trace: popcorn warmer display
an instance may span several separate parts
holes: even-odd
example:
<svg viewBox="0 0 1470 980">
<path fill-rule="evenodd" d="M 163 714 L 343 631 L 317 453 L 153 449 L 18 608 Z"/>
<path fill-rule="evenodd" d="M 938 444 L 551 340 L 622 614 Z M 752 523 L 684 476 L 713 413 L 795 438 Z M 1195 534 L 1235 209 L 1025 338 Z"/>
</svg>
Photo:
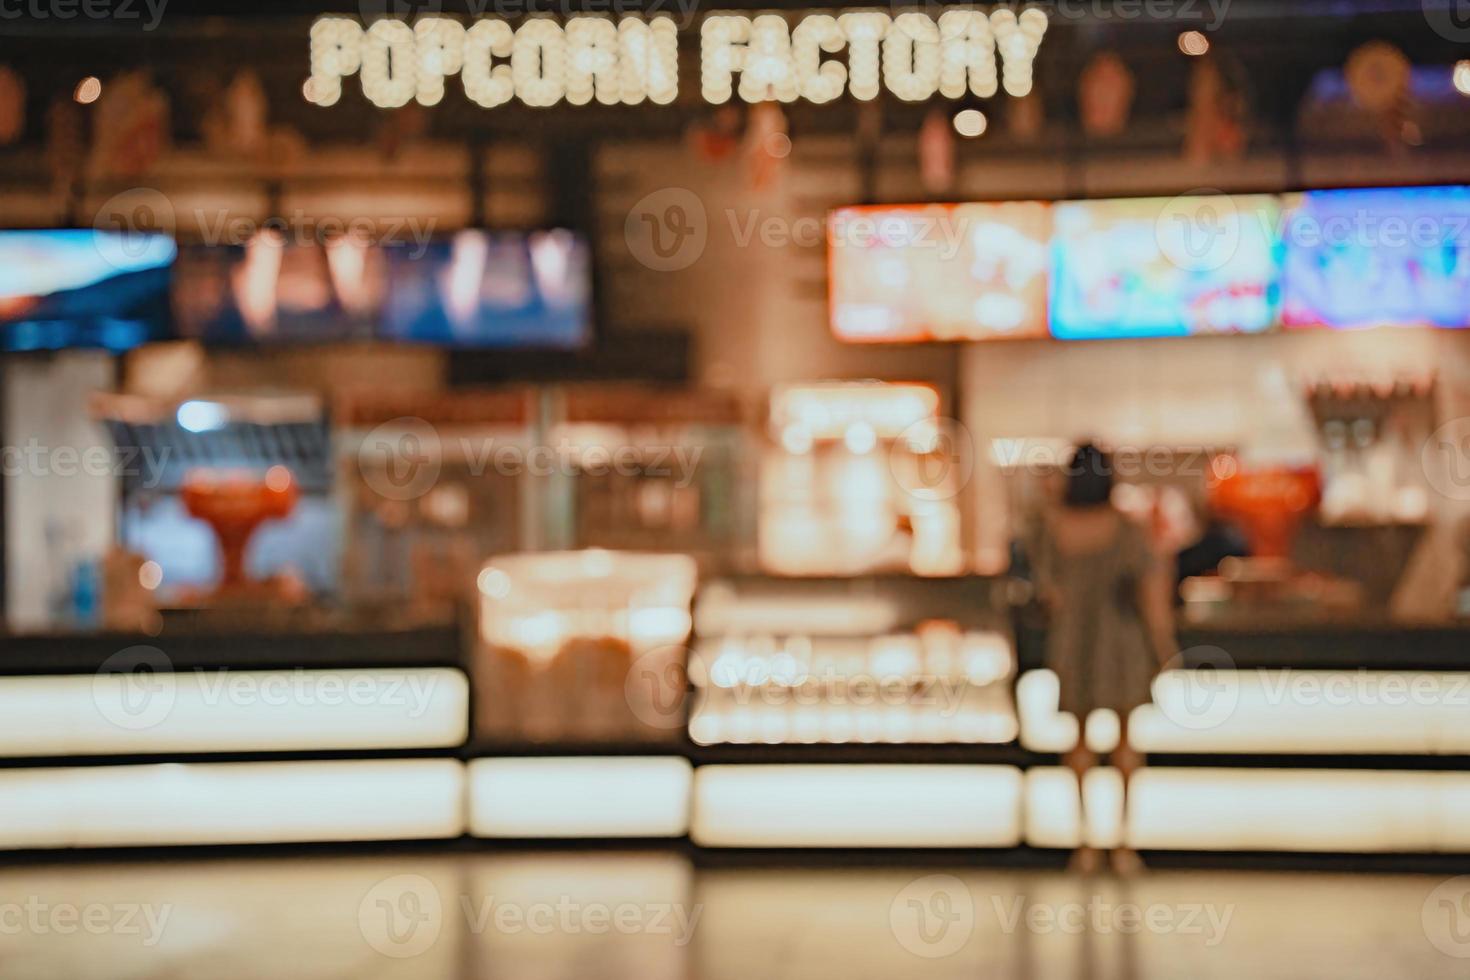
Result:
<svg viewBox="0 0 1470 980">
<path fill-rule="evenodd" d="M 999 632 L 962 632 L 953 622 L 930 622 L 915 632 L 868 637 L 730 636 L 700 644 L 691 660 L 690 673 L 696 692 L 690 722 L 690 738 L 698 744 L 741 743 L 886 743 L 1007 743 L 1017 736 L 1017 723 L 1009 683 L 1015 672 L 1015 657 L 1009 641 Z"/>
<path fill-rule="evenodd" d="M 475 671 L 477 737 L 490 742 L 573 743 L 598 742 L 660 742 L 680 739 L 684 722 L 682 682 L 682 668 L 691 625 L 690 608 L 697 581 L 696 563 L 686 555 L 592 550 L 510 555 L 491 560 L 478 574 L 479 624 Z"/>
</svg>

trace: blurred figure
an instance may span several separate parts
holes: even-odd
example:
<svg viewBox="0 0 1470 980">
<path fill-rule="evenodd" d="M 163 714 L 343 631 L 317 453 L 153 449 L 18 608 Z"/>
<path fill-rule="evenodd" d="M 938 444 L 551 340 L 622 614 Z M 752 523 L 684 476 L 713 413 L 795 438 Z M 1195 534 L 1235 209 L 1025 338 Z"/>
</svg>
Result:
<svg viewBox="0 0 1470 980">
<path fill-rule="evenodd" d="M 1045 661 L 1061 680 L 1060 710 L 1075 714 L 1084 729 L 1091 711 L 1111 708 L 1120 718 L 1120 741 L 1111 758 L 1126 782 L 1143 760 L 1128 744 L 1128 719 L 1132 708 L 1149 701 L 1152 677 L 1177 653 L 1172 622 L 1172 570 L 1154 556 L 1147 531 L 1112 506 L 1113 468 L 1111 456 L 1090 443 L 1075 450 L 1066 468 L 1060 503 L 1046 515 L 1034 559 L 1037 588 L 1049 615 Z M 1081 739 L 1065 760 L 1080 781 L 1098 760 Z M 1093 848 L 1079 847 L 1072 867 L 1086 873 L 1097 869 L 1101 857 Z M 1136 854 L 1121 848 L 1111 856 L 1114 869 L 1125 873 L 1141 866 Z"/>
<path fill-rule="evenodd" d="M 1227 557 L 1249 557 L 1248 542 L 1241 531 L 1212 508 L 1206 499 L 1197 503 L 1195 532 L 1190 542 L 1179 549 L 1176 561 L 1176 587 L 1187 578 L 1217 574 L 1220 563 Z"/>
</svg>

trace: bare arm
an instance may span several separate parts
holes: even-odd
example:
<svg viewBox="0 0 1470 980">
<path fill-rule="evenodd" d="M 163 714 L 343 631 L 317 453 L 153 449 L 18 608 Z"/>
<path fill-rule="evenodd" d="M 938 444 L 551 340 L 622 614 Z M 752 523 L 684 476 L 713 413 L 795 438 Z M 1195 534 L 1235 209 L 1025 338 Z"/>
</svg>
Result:
<svg viewBox="0 0 1470 980">
<path fill-rule="evenodd" d="M 1156 561 L 1153 566 L 1139 581 L 1139 605 L 1145 629 L 1161 667 L 1167 667 L 1179 654 L 1175 629 L 1172 597 L 1173 585 L 1168 564 Z"/>
</svg>

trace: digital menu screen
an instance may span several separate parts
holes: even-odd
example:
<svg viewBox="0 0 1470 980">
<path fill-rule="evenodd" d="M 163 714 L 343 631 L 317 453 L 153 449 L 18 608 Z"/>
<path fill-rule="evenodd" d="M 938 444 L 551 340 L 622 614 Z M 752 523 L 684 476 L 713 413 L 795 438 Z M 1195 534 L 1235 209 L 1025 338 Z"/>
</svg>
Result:
<svg viewBox="0 0 1470 980">
<path fill-rule="evenodd" d="M 1279 200 L 1267 194 L 1063 202 L 1054 206 L 1050 305 L 1051 333 L 1064 340 L 1264 332 L 1276 325 L 1280 306 L 1282 253 Z"/>
<path fill-rule="evenodd" d="M 1050 205 L 1036 202 L 843 208 L 830 214 L 828 225 L 830 326 L 837 338 L 852 342 L 954 341 L 1046 337 L 1047 249 L 1051 230 Z"/>
<path fill-rule="evenodd" d="M 421 256 L 404 249 L 388 249 L 388 291 L 383 329 L 387 339 L 462 347 L 575 349 L 590 340 L 592 316 L 591 255 L 586 240 L 570 231 L 498 232 L 471 229 L 429 243 Z"/>
<path fill-rule="evenodd" d="M 122 351 L 171 334 L 169 291 L 176 251 L 174 240 L 164 235 L 82 229 L 0 231 L 0 349 L 13 351 L 46 350 L 80 347 Z"/>
<path fill-rule="evenodd" d="M 1383 326 L 1429 326 L 1455 329 L 1470 326 L 1470 187 L 1427 187 L 1411 188 L 1314 191 L 1289 198 L 1285 227 L 1286 252 L 1282 320 L 1288 328 L 1320 327 L 1350 329 Z"/>
<path fill-rule="evenodd" d="M 382 250 L 364 239 L 346 236 L 321 243 L 314 241 L 292 241 L 276 231 L 263 231 L 242 244 L 191 244 L 181 247 L 174 291 L 174 309 L 181 335 L 209 344 L 232 345 L 332 342 L 372 338 L 381 309 L 384 277 Z"/>
</svg>

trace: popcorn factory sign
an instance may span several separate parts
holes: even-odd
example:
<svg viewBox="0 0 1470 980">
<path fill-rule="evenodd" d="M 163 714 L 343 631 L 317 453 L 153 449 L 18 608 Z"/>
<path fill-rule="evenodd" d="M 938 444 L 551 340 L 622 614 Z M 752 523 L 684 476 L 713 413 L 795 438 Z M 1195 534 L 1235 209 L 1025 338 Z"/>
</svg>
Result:
<svg viewBox="0 0 1470 980">
<path fill-rule="evenodd" d="M 495 16 L 469 21 L 427 14 L 412 22 L 384 18 L 367 24 L 347 16 L 323 16 L 310 30 L 311 73 L 304 92 L 312 103 L 330 107 L 341 99 L 344 79 L 356 76 L 367 99 L 381 108 L 439 104 L 453 78 L 472 102 L 489 109 L 515 101 L 531 106 L 672 103 L 679 96 L 680 70 L 679 31 L 672 16 L 609 16 L 529 17 L 516 25 Z M 884 90 L 904 101 L 1006 94 L 1019 97 L 1031 92 L 1033 62 L 1047 28 L 1047 15 L 1037 7 L 1017 11 L 1003 6 L 989 10 L 953 9 L 934 15 L 916 11 L 849 10 L 795 16 L 714 12 L 699 23 L 700 97 L 708 103 L 779 101 L 825 103 L 846 95 L 871 101 Z"/>
</svg>

